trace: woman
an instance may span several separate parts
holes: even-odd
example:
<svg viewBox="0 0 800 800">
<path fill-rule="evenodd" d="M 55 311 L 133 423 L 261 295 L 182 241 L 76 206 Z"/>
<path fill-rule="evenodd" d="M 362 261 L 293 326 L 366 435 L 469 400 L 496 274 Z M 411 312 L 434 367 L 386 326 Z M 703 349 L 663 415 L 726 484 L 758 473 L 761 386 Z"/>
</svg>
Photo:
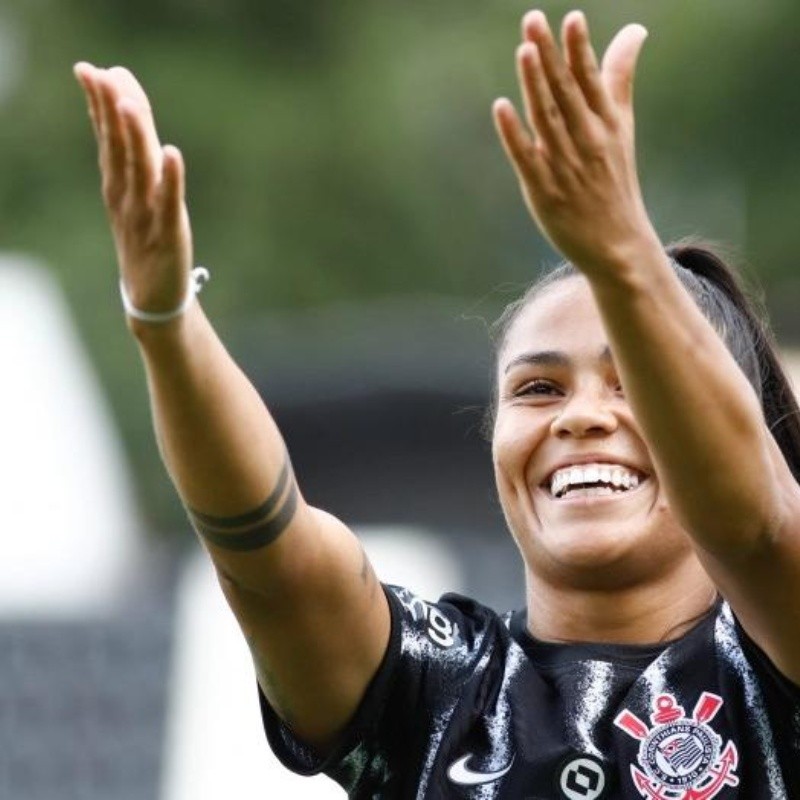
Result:
<svg viewBox="0 0 800 800">
<path fill-rule="evenodd" d="M 355 537 L 335 518 L 304 503 L 278 431 L 247 380 L 229 358 L 194 299 L 190 231 L 183 199 L 183 165 L 177 149 L 159 144 L 145 95 L 128 71 L 77 65 L 97 134 L 104 193 L 118 250 L 125 307 L 146 367 L 159 443 L 168 469 L 219 574 L 221 585 L 252 649 L 269 742 L 287 765 L 301 773 L 328 772 L 354 797 L 590 798 L 787 798 L 800 795 L 800 491 L 792 472 L 798 470 L 798 426 L 778 418 L 798 413 L 776 360 L 724 265 L 703 249 L 686 247 L 666 254 L 645 212 L 634 165 L 632 80 L 645 29 L 629 25 L 616 36 L 598 68 L 582 13 L 566 16 L 559 48 L 542 13 L 527 14 L 517 61 L 525 105 L 524 124 L 506 99 L 494 104 L 496 125 L 536 223 L 572 264 L 534 288 L 506 314 L 501 324 L 492 450 L 499 496 L 527 568 L 527 609 L 504 619 L 469 599 L 448 595 L 432 605 L 397 587 L 381 587 Z M 764 416 L 781 433 L 778 447 Z"/>
</svg>

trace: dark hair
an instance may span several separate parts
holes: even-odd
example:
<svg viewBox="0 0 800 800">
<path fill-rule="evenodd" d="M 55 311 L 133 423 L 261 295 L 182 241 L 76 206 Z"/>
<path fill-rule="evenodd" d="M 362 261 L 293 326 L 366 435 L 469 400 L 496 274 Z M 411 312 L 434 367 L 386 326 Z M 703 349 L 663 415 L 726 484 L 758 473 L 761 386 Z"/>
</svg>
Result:
<svg viewBox="0 0 800 800">
<path fill-rule="evenodd" d="M 766 423 L 782 452 L 796 480 L 800 481 L 800 410 L 790 384 L 779 362 L 773 337 L 767 323 L 762 303 L 753 299 L 744 288 L 734 271 L 710 244 L 696 240 L 683 240 L 666 247 L 678 278 L 722 339 L 754 389 L 760 401 Z M 494 347 L 493 389 L 485 425 L 486 432 L 490 435 L 496 413 L 497 393 L 497 363 L 509 331 L 520 312 L 536 297 L 555 283 L 581 273 L 572 265 L 564 261 L 531 285 L 522 296 L 508 305 L 491 328 L 491 336 Z"/>
</svg>

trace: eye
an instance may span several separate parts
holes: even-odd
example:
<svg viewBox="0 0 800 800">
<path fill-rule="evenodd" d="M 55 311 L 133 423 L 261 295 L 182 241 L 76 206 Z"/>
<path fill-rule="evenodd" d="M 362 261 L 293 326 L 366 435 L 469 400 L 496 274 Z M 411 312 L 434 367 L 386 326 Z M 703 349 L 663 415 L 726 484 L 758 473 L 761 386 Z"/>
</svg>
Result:
<svg viewBox="0 0 800 800">
<path fill-rule="evenodd" d="M 537 379 L 528 382 L 523 385 L 513 393 L 515 397 L 536 396 L 554 396 L 559 394 L 560 390 L 558 386 L 550 381 L 542 379 Z"/>
</svg>

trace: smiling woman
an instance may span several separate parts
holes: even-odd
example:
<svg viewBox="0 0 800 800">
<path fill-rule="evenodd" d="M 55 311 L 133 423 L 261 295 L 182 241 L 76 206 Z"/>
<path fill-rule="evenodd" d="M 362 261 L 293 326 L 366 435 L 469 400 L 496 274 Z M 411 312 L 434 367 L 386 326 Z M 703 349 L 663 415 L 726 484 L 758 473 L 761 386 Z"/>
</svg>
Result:
<svg viewBox="0 0 800 800">
<path fill-rule="evenodd" d="M 530 602 L 540 611 L 529 626 L 541 636 L 582 640 L 659 640 L 683 630 L 717 594 L 688 537 L 672 516 L 649 451 L 626 399 L 591 286 L 571 264 L 564 263 L 533 284 L 520 299 L 510 304 L 495 325 L 496 383 L 486 429 L 493 442 L 497 482 L 507 521 L 528 567 Z M 692 242 L 667 247 L 673 272 L 720 336 L 764 407 L 765 420 L 793 472 L 800 464 L 800 415 L 790 386 L 782 372 L 768 334 L 731 271 L 709 246 Z M 620 616 L 606 614 L 594 593 L 584 597 L 588 607 L 568 620 L 551 621 L 540 609 L 550 605 L 552 591 L 566 591 L 577 612 L 577 596 L 571 593 L 572 584 L 608 589 L 643 582 L 648 564 L 664 580 L 674 569 L 676 581 L 655 611 L 642 618 L 645 630 L 620 631 Z M 640 618 L 640 608 L 628 600 L 623 607 L 633 617 Z M 643 504 L 644 516 L 632 514 L 636 502 Z M 514 475 L 520 485 L 530 486 L 530 492 L 515 489 Z"/>
<path fill-rule="evenodd" d="M 623 393 L 598 310 L 587 281 L 579 276 L 556 283 L 521 308 L 504 338 L 499 361 L 498 397 L 493 439 L 493 452 L 498 490 L 508 524 L 523 555 L 528 573 L 529 604 L 538 610 L 530 625 L 540 637 L 579 640 L 636 640 L 636 632 L 622 633 L 619 618 L 593 619 L 599 603 L 593 591 L 637 584 L 654 577 L 653 569 L 667 573 L 694 551 L 678 525 L 672 520 L 640 428 Z M 585 591 L 587 610 L 565 620 L 542 614 L 542 609 L 559 607 L 554 593 L 567 593 L 575 609 L 577 587 Z M 666 620 L 681 611 L 666 602 L 660 611 Z M 702 599 L 708 607 L 712 593 L 704 581 L 705 592 Z M 637 618 L 641 612 L 628 601 L 625 607 Z M 675 600 L 686 601 L 687 593 L 679 591 Z M 646 635 L 641 641 L 655 641 L 661 636 Z"/>
<path fill-rule="evenodd" d="M 104 195 L 117 245 L 127 319 L 143 355 L 162 455 L 251 649 L 268 740 L 285 765 L 303 774 L 326 772 L 358 800 L 457 797 L 506 800 L 538 799 L 767 800 L 796 797 L 800 784 L 800 466 L 798 409 L 765 332 L 725 264 L 702 246 L 663 248 L 649 220 L 638 185 L 633 146 L 632 81 L 645 30 L 634 24 L 619 31 L 598 67 L 582 13 L 565 18 L 559 47 L 541 11 L 526 15 L 516 61 L 525 105 L 524 123 L 507 99 L 495 102 L 494 119 L 533 218 L 569 262 L 521 298 L 500 320 L 492 436 L 495 476 L 504 512 L 528 576 L 525 609 L 504 617 L 467 598 L 447 594 L 433 604 L 400 587 L 380 585 L 358 541 L 342 522 L 304 501 L 278 428 L 251 386 L 225 351 L 196 300 L 182 158 L 175 147 L 161 147 L 145 93 L 128 71 L 77 65 L 99 146 Z"/>
</svg>

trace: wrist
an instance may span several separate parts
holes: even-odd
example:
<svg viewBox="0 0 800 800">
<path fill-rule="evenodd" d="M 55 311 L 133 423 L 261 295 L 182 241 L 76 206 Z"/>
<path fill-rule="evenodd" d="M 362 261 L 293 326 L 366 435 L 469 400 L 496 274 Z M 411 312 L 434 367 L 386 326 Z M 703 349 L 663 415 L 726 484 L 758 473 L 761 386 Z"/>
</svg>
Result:
<svg viewBox="0 0 800 800">
<path fill-rule="evenodd" d="M 208 269 L 198 266 L 191 270 L 184 298 L 176 307 L 166 311 L 153 311 L 141 309 L 134 304 L 127 291 L 123 280 L 120 278 L 119 285 L 120 295 L 128 326 L 132 334 L 141 341 L 150 337 L 150 331 L 156 333 L 156 338 L 164 338 L 158 336 L 158 331 L 169 337 L 180 331 L 185 327 L 184 322 L 198 303 L 196 297 L 210 277 Z"/>
<path fill-rule="evenodd" d="M 590 265 L 575 264 L 595 289 L 613 291 L 652 285 L 662 269 L 669 271 L 669 257 L 655 231 L 647 232 L 620 242 L 610 249 L 600 258 L 593 259 Z"/>
<path fill-rule="evenodd" d="M 148 324 L 158 325 L 168 323 L 184 314 L 210 277 L 208 269 L 199 265 L 190 271 L 188 283 L 186 287 L 184 296 L 180 303 L 171 309 L 163 311 L 153 311 L 140 308 L 133 302 L 128 293 L 123 278 L 119 279 L 119 290 L 124 311 L 129 318 Z"/>
<path fill-rule="evenodd" d="M 141 348 L 146 350 L 179 348 L 189 344 L 194 337 L 194 332 L 198 329 L 199 320 L 204 317 L 200 303 L 195 301 L 190 304 L 183 313 L 167 321 L 157 324 L 149 323 L 126 314 L 126 322 L 128 329 Z"/>
</svg>

